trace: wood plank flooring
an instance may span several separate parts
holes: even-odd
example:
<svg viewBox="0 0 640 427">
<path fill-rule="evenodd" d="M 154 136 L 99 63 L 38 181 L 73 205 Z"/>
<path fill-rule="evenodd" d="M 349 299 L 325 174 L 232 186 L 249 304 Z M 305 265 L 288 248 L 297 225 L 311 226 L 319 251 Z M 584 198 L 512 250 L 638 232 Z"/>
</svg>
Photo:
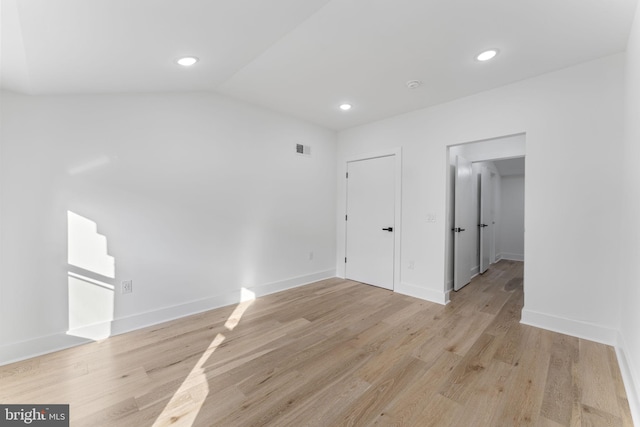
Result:
<svg viewBox="0 0 640 427">
<path fill-rule="evenodd" d="M 502 261 L 453 296 L 450 305 L 442 306 L 351 281 L 332 279 L 152 327 L 83 346 L 0 367 L 0 403 L 70 403 L 71 426 L 493 426 L 633 426 L 614 351 L 611 347 L 519 324 L 523 300 L 521 262 Z"/>
</svg>

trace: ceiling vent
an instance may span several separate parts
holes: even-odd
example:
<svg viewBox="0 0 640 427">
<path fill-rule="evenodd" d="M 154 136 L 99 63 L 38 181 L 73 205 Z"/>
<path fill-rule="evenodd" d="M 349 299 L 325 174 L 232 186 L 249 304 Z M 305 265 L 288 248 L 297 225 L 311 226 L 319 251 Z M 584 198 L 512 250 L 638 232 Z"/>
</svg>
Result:
<svg viewBox="0 0 640 427">
<path fill-rule="evenodd" d="M 310 156 L 311 154 L 311 147 L 307 145 L 300 144 L 296 144 L 296 154 L 306 156 Z"/>
</svg>

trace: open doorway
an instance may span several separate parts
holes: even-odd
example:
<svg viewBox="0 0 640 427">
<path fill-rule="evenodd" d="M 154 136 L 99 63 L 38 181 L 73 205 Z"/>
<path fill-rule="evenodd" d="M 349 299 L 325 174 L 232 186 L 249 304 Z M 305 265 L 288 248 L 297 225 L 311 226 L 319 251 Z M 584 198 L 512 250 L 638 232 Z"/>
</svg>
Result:
<svg viewBox="0 0 640 427">
<path fill-rule="evenodd" d="M 452 290 L 459 290 L 470 282 L 472 278 L 491 269 L 491 265 L 501 260 L 524 261 L 524 195 L 526 134 L 519 134 L 451 146 L 448 149 L 449 175 L 447 188 L 448 208 L 447 217 L 448 221 L 446 245 L 447 279 L 445 290 L 448 296 Z"/>
</svg>

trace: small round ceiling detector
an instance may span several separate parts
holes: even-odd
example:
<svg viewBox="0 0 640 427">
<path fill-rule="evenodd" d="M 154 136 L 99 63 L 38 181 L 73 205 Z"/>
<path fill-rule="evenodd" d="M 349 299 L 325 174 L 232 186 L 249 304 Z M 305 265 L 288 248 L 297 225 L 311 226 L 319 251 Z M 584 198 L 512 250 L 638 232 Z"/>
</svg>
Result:
<svg viewBox="0 0 640 427">
<path fill-rule="evenodd" d="M 415 89 L 421 86 L 422 84 L 422 82 L 418 80 L 409 80 L 411 81 L 407 81 L 406 84 L 407 88 L 411 89 Z"/>
</svg>

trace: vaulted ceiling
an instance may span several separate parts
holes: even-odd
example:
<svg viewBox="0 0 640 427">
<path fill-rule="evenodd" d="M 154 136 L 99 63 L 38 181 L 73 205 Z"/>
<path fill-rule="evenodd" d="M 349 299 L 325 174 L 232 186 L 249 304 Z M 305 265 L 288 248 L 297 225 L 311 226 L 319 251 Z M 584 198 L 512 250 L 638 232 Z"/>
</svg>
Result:
<svg viewBox="0 0 640 427">
<path fill-rule="evenodd" d="M 624 51 L 637 0 L 89 0 L 1 0 L 2 23 L 1 80 L 3 89 L 30 94 L 69 94 L 180 91 L 213 91 L 305 119 L 333 129 L 341 129 L 459 98 L 586 61 Z M 499 55 L 489 62 L 478 62 L 474 56 L 488 48 L 499 48 Z M 201 61 L 189 68 L 180 67 L 174 61 L 184 55 L 196 55 Z M 343 101 L 354 105 L 348 113 L 337 109 Z M 406 81 L 419 80 L 422 86 L 409 90 Z"/>
</svg>

